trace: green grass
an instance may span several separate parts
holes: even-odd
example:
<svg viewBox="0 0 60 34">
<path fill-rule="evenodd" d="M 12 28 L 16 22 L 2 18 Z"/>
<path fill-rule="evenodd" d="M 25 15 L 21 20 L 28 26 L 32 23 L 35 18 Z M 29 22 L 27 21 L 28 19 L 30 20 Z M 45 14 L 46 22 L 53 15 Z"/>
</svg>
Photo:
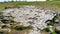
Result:
<svg viewBox="0 0 60 34">
<path fill-rule="evenodd" d="M 45 2 L 10 2 L 0 3 L 0 10 L 5 10 L 3 9 L 7 6 L 15 6 L 26 5 L 33 5 L 38 6 L 45 7 L 58 10 L 60 9 L 60 1 L 56 2 L 58 1 L 47 1 Z"/>
<path fill-rule="evenodd" d="M 21 25 L 22 26 L 17 26 L 13 29 L 20 30 L 31 29 L 32 29 L 32 26 L 25 27 Z"/>
<path fill-rule="evenodd" d="M 49 1 L 60 1 L 60 0 L 46 0 Z"/>
</svg>

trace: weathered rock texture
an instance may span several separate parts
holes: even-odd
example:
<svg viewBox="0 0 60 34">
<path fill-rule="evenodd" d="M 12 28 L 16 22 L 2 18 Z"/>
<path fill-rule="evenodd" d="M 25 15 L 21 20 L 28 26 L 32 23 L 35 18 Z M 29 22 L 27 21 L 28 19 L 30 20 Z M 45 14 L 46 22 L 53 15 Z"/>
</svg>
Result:
<svg viewBox="0 0 60 34">
<path fill-rule="evenodd" d="M 46 8 L 34 6 L 21 6 L 20 8 L 8 9 L 7 8 L 4 12 L 5 17 L 6 15 L 5 19 L 11 19 L 9 18 L 14 17 L 14 19 L 13 20 L 20 23 L 20 25 L 27 26 L 25 27 L 30 26 L 34 27 L 33 28 L 32 30 L 29 30 L 29 34 L 40 34 L 40 30 L 44 30 L 42 29 L 47 28 L 47 23 L 44 23 L 48 20 L 52 20 L 54 17 L 55 16 L 56 16 L 55 12 L 52 10 Z"/>
</svg>

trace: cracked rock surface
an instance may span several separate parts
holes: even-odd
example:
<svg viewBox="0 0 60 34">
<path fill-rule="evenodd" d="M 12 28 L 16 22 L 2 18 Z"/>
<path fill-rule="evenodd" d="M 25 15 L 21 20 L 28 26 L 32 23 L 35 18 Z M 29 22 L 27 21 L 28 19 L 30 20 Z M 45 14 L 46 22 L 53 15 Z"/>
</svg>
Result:
<svg viewBox="0 0 60 34">
<path fill-rule="evenodd" d="M 22 25 L 26 27 L 28 26 L 32 26 L 33 28 L 32 30 L 29 30 L 29 34 L 40 34 L 40 30 L 43 30 L 44 28 L 47 28 L 47 23 L 45 23 L 47 20 L 52 20 L 54 18 L 54 16 L 56 16 L 55 12 L 53 10 L 47 9 L 47 8 L 37 7 L 37 6 L 21 6 L 20 8 L 14 8 L 14 9 L 7 9 L 4 11 L 4 15 L 7 16 L 7 17 L 5 17 L 5 19 L 9 19 L 9 18 L 12 18 L 10 16 L 14 17 L 14 19 L 13 20 L 20 23 L 20 25 Z M 9 16 L 9 17 L 8 17 Z"/>
</svg>

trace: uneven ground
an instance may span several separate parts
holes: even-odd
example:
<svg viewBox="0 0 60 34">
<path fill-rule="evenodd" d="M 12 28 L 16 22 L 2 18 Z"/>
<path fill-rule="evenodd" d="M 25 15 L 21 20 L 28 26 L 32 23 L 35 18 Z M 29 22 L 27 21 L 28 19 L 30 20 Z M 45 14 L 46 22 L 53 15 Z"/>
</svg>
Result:
<svg viewBox="0 0 60 34">
<path fill-rule="evenodd" d="M 52 1 L 54 2 L 50 1 L 52 2 L 47 1 L 49 2 L 10 2 L 6 3 L 8 2 L 2 3 L 0 3 L 0 10 L 5 10 L 5 7 L 8 6 L 18 6 L 27 5 L 31 5 L 44 7 L 56 10 L 60 10 L 60 1 L 56 2 L 58 1 Z M 18 34 L 21 32 L 19 31 L 13 30 L 8 34 L 16 34 L 18 31 Z M 25 30 L 21 31 L 22 33 L 20 34 L 22 34 L 26 31 L 27 31 L 29 30 Z M 42 33 L 45 34 L 46 34 L 46 32 Z"/>
</svg>

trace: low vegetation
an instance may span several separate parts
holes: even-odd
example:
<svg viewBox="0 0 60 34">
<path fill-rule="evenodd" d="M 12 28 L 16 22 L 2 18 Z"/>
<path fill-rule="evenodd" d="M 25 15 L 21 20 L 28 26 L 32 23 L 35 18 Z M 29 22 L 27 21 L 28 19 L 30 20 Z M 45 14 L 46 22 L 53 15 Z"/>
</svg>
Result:
<svg viewBox="0 0 60 34">
<path fill-rule="evenodd" d="M 51 21 L 50 19 L 50 23 L 46 24 L 49 26 L 50 25 L 54 26 L 55 21 L 58 19 L 58 15 L 56 15 Z"/>
<path fill-rule="evenodd" d="M 58 1 L 59 2 L 55 1 L 48 1 L 44 2 L 8 2 L 0 3 L 0 10 L 4 10 L 6 6 L 17 6 L 28 5 L 33 5 L 38 6 L 45 7 L 53 9 L 58 10 L 60 9 L 60 2 Z"/>
<path fill-rule="evenodd" d="M 20 30 L 31 29 L 33 28 L 31 26 L 25 27 L 21 25 L 22 26 L 17 26 L 13 29 Z"/>
<path fill-rule="evenodd" d="M 58 34 L 60 34 L 60 30 L 55 29 L 57 30 L 54 31 Z"/>
</svg>

